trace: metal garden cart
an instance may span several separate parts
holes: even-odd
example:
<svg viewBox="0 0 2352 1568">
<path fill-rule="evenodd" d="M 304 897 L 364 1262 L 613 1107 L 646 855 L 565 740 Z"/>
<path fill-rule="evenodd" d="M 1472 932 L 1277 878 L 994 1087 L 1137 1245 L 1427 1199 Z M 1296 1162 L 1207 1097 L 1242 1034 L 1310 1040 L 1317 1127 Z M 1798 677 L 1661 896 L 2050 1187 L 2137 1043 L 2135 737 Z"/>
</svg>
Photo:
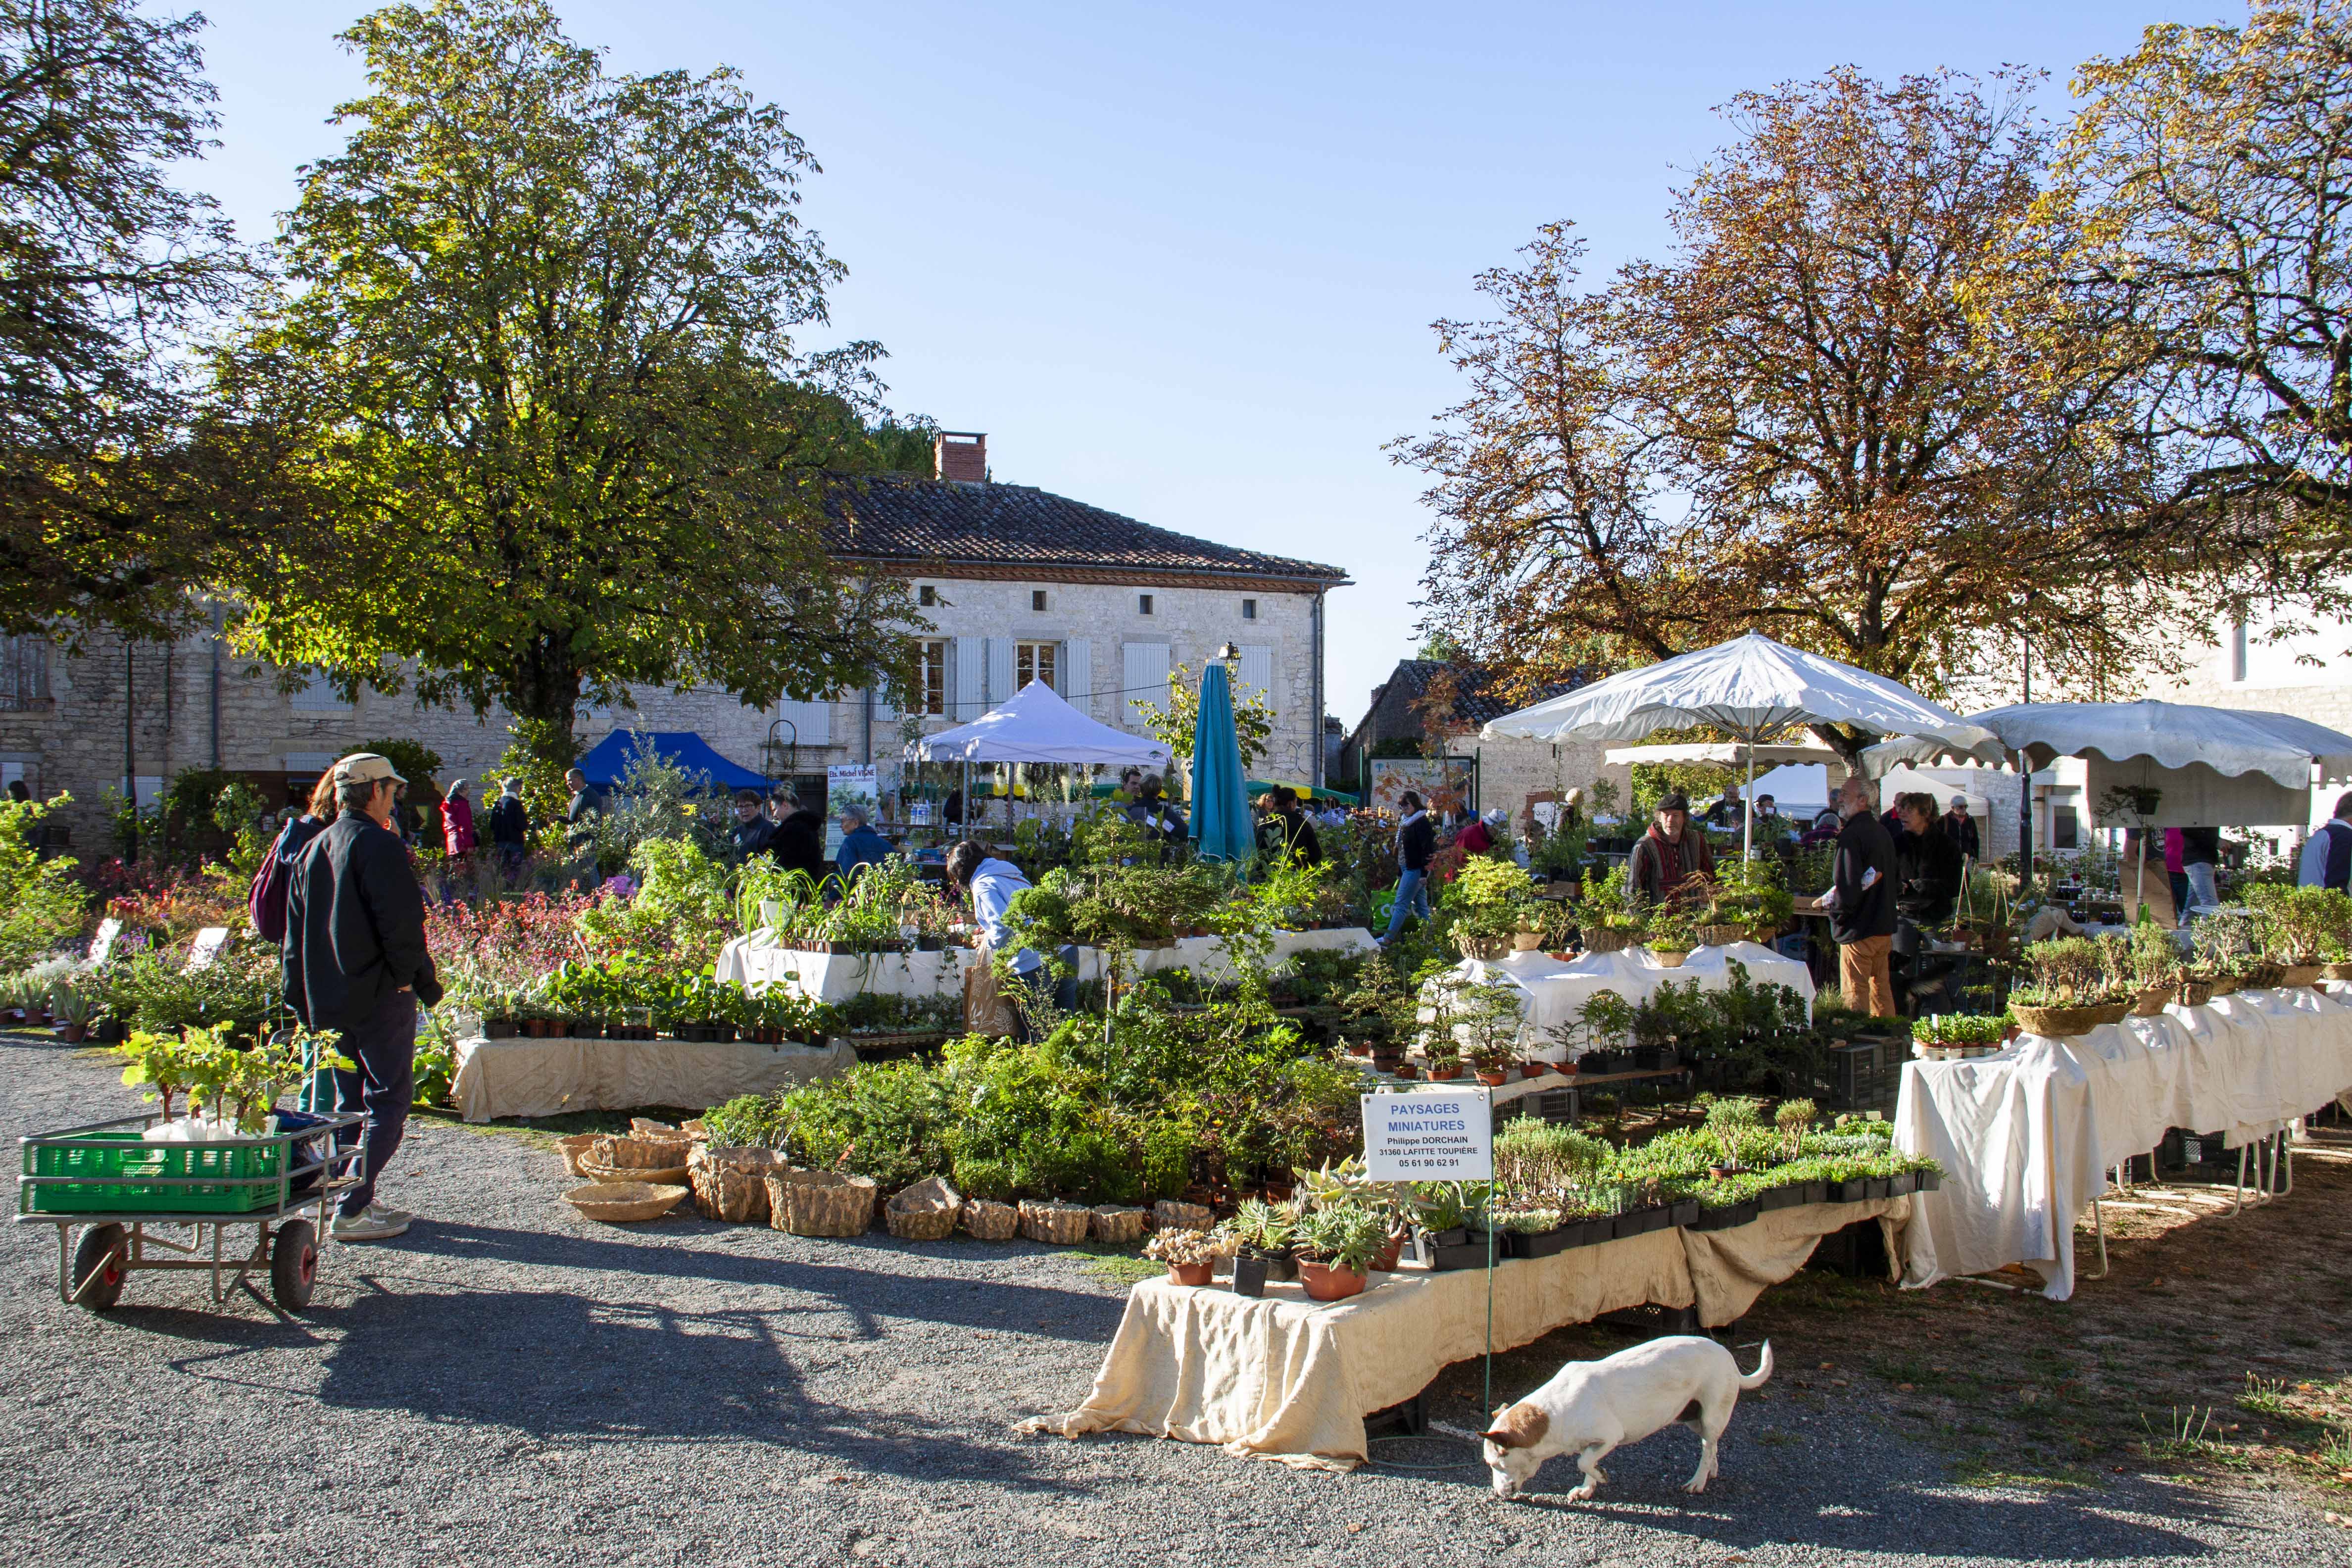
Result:
<svg viewBox="0 0 2352 1568">
<path fill-rule="evenodd" d="M 308 1307 L 330 1235 L 326 1205 L 352 1182 L 362 1145 L 335 1148 L 337 1134 L 363 1121 L 362 1114 L 276 1111 L 272 1131 L 249 1138 L 193 1142 L 147 1142 L 143 1131 L 161 1118 L 153 1112 L 23 1138 L 16 1223 L 53 1224 L 58 1230 L 58 1289 L 63 1301 L 102 1312 L 119 1302 L 128 1273 L 143 1270 L 209 1269 L 213 1301 L 220 1306 L 253 1270 L 268 1268 L 275 1304 L 289 1313 Z M 227 1246 L 226 1233 L 247 1225 L 257 1229 L 252 1247 L 240 1251 Z M 156 1234 L 153 1226 L 187 1229 L 185 1240 Z"/>
</svg>

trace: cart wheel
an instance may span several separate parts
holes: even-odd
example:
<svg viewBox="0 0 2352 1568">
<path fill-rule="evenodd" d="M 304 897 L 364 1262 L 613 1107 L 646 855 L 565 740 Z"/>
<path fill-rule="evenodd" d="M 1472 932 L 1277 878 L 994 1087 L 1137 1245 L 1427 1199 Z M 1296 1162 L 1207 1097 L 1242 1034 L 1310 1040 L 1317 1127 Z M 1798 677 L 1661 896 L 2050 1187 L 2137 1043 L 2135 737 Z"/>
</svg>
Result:
<svg viewBox="0 0 2352 1568">
<path fill-rule="evenodd" d="M 96 1312 L 113 1309 L 121 1298 L 125 1279 L 128 1252 L 126 1232 L 121 1225 L 104 1224 L 85 1227 L 77 1245 L 72 1265 L 73 1302 Z"/>
<path fill-rule="evenodd" d="M 314 1226 L 310 1221 L 298 1219 L 286 1222 L 277 1232 L 271 1248 L 271 1273 L 272 1297 L 278 1307 L 289 1311 L 301 1311 L 310 1303 L 315 1283 L 319 1252 Z"/>
</svg>

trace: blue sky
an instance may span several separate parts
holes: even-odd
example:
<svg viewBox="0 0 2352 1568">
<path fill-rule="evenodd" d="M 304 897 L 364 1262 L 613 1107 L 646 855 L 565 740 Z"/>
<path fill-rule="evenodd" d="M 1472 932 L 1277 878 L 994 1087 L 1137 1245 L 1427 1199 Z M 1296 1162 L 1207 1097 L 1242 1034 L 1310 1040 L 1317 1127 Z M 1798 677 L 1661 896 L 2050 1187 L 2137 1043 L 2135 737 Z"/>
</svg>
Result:
<svg viewBox="0 0 2352 1568">
<path fill-rule="evenodd" d="M 852 273 L 834 300 L 837 335 L 881 340 L 893 405 L 989 435 L 993 473 L 1215 540 L 1337 563 L 1357 581 L 1332 599 L 1328 706 L 1351 725 L 1394 660 L 1416 647 L 1414 601 L 1426 563 L 1420 477 L 1390 464 L 1381 443 L 1422 427 L 1457 395 L 1427 323 L 1476 309 L 1469 280 L 1554 218 L 1578 222 L 1601 268 L 1663 249 L 1669 189 L 1722 138 L 1712 109 L 1738 91 L 1851 64 L 1877 75 L 2024 63 L 2051 70 L 2050 108 L 2063 110 L 2065 77 L 2084 58 L 2127 50 L 2148 23 L 2235 18 L 2242 11 L 2079 0 L 2073 4 L 1285 5 L 805 5 L 719 0 L 625 5 L 558 0 L 569 31 L 625 70 L 735 65 L 760 96 L 784 105 L 822 164 L 804 211 Z M 209 11 L 208 70 L 222 94 L 222 144 L 201 176 L 249 237 L 268 234 L 299 163 L 340 144 L 327 114 L 361 79 L 332 35 L 366 5 L 239 0 Z"/>
</svg>

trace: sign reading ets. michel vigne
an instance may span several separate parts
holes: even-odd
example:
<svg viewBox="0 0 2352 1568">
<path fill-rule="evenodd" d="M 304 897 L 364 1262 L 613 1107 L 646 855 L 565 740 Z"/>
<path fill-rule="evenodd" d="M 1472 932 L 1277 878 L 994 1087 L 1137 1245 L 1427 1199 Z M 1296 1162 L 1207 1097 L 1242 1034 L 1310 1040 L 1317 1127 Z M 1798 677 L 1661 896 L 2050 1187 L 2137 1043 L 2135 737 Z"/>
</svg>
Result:
<svg viewBox="0 0 2352 1568">
<path fill-rule="evenodd" d="M 1489 1091 L 1480 1085 L 1465 1089 L 1433 1087 L 1404 1093 L 1361 1096 L 1367 1177 L 1378 1181 L 1486 1181 L 1492 1177 L 1492 1104 Z"/>
</svg>

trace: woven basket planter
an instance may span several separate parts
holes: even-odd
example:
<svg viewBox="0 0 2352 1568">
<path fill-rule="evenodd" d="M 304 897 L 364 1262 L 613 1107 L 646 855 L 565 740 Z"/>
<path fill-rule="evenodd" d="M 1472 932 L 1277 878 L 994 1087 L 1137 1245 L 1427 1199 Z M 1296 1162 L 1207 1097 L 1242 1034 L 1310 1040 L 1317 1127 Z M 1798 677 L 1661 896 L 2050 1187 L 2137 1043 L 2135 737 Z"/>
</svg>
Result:
<svg viewBox="0 0 2352 1568">
<path fill-rule="evenodd" d="M 1054 1245 L 1074 1245 L 1087 1239 L 1092 1216 L 1091 1211 L 1084 1205 L 1066 1203 L 1023 1200 L 1018 1206 L 1020 1235 L 1030 1240 Z"/>
<path fill-rule="evenodd" d="M 1208 1230 L 1213 1222 L 1213 1213 L 1208 1205 L 1163 1199 L 1154 1202 L 1151 1212 L 1151 1225 L 1154 1229 L 1180 1229 Z"/>
<path fill-rule="evenodd" d="M 1699 926 L 1696 931 L 1697 939 L 1702 945 L 1717 947 L 1727 946 L 1744 939 L 1748 933 L 1745 927 L 1730 923 L 1712 923 Z"/>
<path fill-rule="evenodd" d="M 591 1133 L 568 1136 L 558 1140 L 557 1146 L 571 1174 L 576 1177 L 583 1175 L 580 1164 L 581 1159 L 603 1135 Z"/>
<path fill-rule="evenodd" d="M 2242 983 L 2237 977 L 2222 977 L 2211 982 L 2209 988 L 2209 1000 L 2227 996 L 2234 994 L 2241 988 Z"/>
<path fill-rule="evenodd" d="M 1651 946 L 1649 950 L 1650 954 L 1663 968 L 1681 968 L 1687 957 L 1690 950 Z"/>
<path fill-rule="evenodd" d="M 1582 944 L 1585 952 L 1595 954 L 1604 954 L 1623 950 L 1634 945 L 1635 940 L 1633 933 L 1620 930 L 1600 927 L 1585 927 L 1581 933 Z"/>
<path fill-rule="evenodd" d="M 1511 950 L 1510 939 L 1507 937 L 1481 938 L 1457 932 L 1454 937 L 1455 945 L 1465 957 L 1475 961 L 1491 963 L 1501 962 Z"/>
<path fill-rule="evenodd" d="M 2283 976 L 2278 984 L 2287 986 L 2307 986 L 2319 983 L 2326 966 L 2317 963 L 2284 964 Z"/>
<path fill-rule="evenodd" d="M 2246 990 L 2272 988 L 2283 984 L 2285 971 L 2283 966 L 2271 963 L 2263 963 L 2255 965 L 2241 978 L 2240 988 Z"/>
<path fill-rule="evenodd" d="M 862 1235 L 871 1226 L 877 1195 L 877 1184 L 868 1178 L 786 1168 L 768 1174 L 766 1182 L 772 1227 L 799 1236 L 844 1237 Z"/>
<path fill-rule="evenodd" d="M 2215 993 L 2213 984 L 2200 981 L 2189 981 L 2183 983 L 2174 994 L 2175 998 L 2182 1006 L 2200 1006 L 2210 1001 Z"/>
<path fill-rule="evenodd" d="M 688 1189 L 681 1185 L 636 1183 L 595 1184 L 564 1194 L 566 1199 L 585 1217 L 610 1223 L 625 1223 L 649 1220 L 667 1213 L 688 1195 Z"/>
<path fill-rule="evenodd" d="M 2051 1038 L 2063 1038 L 2082 1036 L 2106 1020 L 2105 1007 L 2090 1005 L 2063 1005 L 2039 1006 L 2011 1003 L 2011 1010 L 2026 1033 Z"/>
<path fill-rule="evenodd" d="M 577 1162 L 577 1173 L 591 1182 L 605 1184 L 645 1183 L 658 1184 L 677 1184 L 688 1183 L 690 1176 L 690 1165 L 683 1163 L 675 1166 L 656 1168 L 608 1165 L 599 1161 L 592 1152 L 582 1155 Z"/>
<path fill-rule="evenodd" d="M 2131 1009 L 2134 1016 L 2158 1016 L 2176 994 L 2174 987 L 2159 985 L 2144 988 Z"/>
<path fill-rule="evenodd" d="M 976 1239 L 993 1241 L 1010 1240 L 1018 1233 L 1019 1212 L 1013 1204 L 983 1199 L 968 1199 L 963 1206 L 961 1217 L 964 1229 Z"/>
<path fill-rule="evenodd" d="M 945 1178 L 935 1176 L 908 1187 L 891 1198 L 884 1210 L 886 1227 L 895 1238 L 921 1241 L 945 1240 L 952 1232 L 964 1204 L 961 1196 Z"/>
<path fill-rule="evenodd" d="M 2352 962 L 2335 962 L 2322 965 L 2322 978 L 2330 981 L 2352 982 Z"/>
<path fill-rule="evenodd" d="M 782 1158 L 772 1150 L 754 1147 L 709 1147 L 697 1144 L 688 1162 L 688 1178 L 698 1211 L 707 1218 L 726 1223 L 759 1224 L 770 1218 L 765 1177 L 782 1164 Z"/>
<path fill-rule="evenodd" d="M 1145 1232 L 1148 1212 L 1139 1207 L 1124 1207 L 1114 1205 L 1099 1205 L 1091 1210 L 1090 1230 L 1094 1239 L 1107 1245 L 1130 1245 L 1141 1240 Z"/>
<path fill-rule="evenodd" d="M 635 1134 L 598 1138 L 582 1162 L 619 1169 L 667 1170 L 682 1168 L 687 1164 L 693 1141 L 676 1134 L 674 1131 L 667 1135 L 643 1136 Z"/>
</svg>

